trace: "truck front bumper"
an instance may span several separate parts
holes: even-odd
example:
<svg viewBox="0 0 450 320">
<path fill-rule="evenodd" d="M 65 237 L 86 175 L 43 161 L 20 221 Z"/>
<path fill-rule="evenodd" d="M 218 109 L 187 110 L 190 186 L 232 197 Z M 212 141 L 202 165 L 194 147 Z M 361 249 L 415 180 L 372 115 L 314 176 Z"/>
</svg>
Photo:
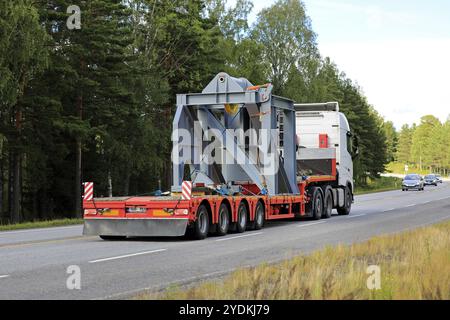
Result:
<svg viewBox="0 0 450 320">
<path fill-rule="evenodd" d="M 189 220 L 186 218 L 146 218 L 142 219 L 118 218 L 90 218 L 84 220 L 84 224 L 83 235 L 125 236 L 160 237 L 173 236 L 173 237 L 185 235 Z"/>
</svg>

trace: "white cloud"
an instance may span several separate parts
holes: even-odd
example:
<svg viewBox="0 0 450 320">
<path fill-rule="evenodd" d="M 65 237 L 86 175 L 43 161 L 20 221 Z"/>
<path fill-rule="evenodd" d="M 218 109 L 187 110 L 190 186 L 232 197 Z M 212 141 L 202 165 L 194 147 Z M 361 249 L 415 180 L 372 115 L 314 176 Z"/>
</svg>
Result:
<svg viewBox="0 0 450 320">
<path fill-rule="evenodd" d="M 339 68 L 345 72 L 349 78 L 356 80 L 363 89 L 369 101 L 386 119 L 394 121 L 397 128 L 406 123 L 418 122 L 421 116 L 428 114 L 432 114 L 445 121 L 450 112 L 450 89 L 448 77 L 450 76 L 450 38 L 446 39 L 426 39 L 391 41 L 340 43 L 329 43 L 320 45 L 321 53 L 325 56 L 330 56 L 335 61 Z"/>
<path fill-rule="evenodd" d="M 393 24 L 414 25 L 419 21 L 419 17 L 413 14 L 403 11 L 393 11 L 384 9 L 381 7 L 373 4 L 367 5 L 363 5 L 339 1 L 319 0 L 310 1 L 310 6 L 315 6 L 329 12 L 337 12 L 352 16 L 356 18 L 360 17 L 364 17 L 368 28 L 373 30 L 380 29 L 389 24 Z"/>
</svg>

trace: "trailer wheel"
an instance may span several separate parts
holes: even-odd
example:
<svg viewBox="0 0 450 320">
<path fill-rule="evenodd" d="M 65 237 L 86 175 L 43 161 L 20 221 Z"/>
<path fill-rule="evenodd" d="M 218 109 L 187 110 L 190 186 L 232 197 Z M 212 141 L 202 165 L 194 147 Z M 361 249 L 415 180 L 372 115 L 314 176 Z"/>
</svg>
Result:
<svg viewBox="0 0 450 320">
<path fill-rule="evenodd" d="M 104 235 L 100 235 L 99 237 L 104 240 L 109 241 L 117 241 L 126 239 L 126 236 L 120 236 Z"/>
<path fill-rule="evenodd" d="M 349 188 L 347 187 L 346 186 L 344 193 L 344 207 L 339 207 L 337 210 L 339 215 L 349 215 L 351 210 L 352 200 L 352 196 Z"/>
<path fill-rule="evenodd" d="M 323 213 L 324 207 L 323 198 L 322 193 L 320 188 L 316 187 L 314 189 L 313 187 L 312 215 L 313 220 L 317 220 L 321 219 Z"/>
<path fill-rule="evenodd" d="M 245 232 L 247 223 L 247 218 L 248 214 L 246 206 L 244 202 L 241 202 L 238 208 L 238 212 L 236 226 L 236 231 L 237 233 L 241 233 Z"/>
<path fill-rule="evenodd" d="M 208 210 L 205 205 L 200 205 L 197 211 L 197 217 L 194 224 L 194 233 L 193 235 L 195 239 L 201 240 L 206 238 L 208 234 L 209 230 L 209 219 Z"/>
<path fill-rule="evenodd" d="M 322 217 L 326 219 L 331 217 L 333 208 L 333 201 L 332 192 L 330 188 L 325 189 L 324 205 Z"/>
<path fill-rule="evenodd" d="M 216 234 L 220 236 L 226 235 L 229 229 L 230 222 L 228 206 L 224 203 L 222 203 L 219 209 L 218 217 L 217 230 Z"/>
<path fill-rule="evenodd" d="M 263 203 L 262 202 L 258 202 L 255 209 L 255 213 L 254 220 L 252 224 L 252 229 L 256 230 L 260 230 L 264 226 L 265 220 L 265 208 Z"/>
</svg>

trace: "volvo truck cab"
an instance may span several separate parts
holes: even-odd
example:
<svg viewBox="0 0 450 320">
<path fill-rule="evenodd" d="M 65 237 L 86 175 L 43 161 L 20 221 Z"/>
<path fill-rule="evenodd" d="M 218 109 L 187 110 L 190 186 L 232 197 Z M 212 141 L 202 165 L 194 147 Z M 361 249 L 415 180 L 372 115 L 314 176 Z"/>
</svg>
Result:
<svg viewBox="0 0 450 320">
<path fill-rule="evenodd" d="M 308 168 L 309 172 L 301 172 L 301 174 L 308 175 L 321 175 L 326 167 L 327 153 L 335 153 L 335 157 L 337 174 L 337 182 L 333 189 L 334 196 L 335 201 L 334 208 L 345 207 L 345 202 L 350 199 L 353 203 L 354 182 L 353 175 L 353 160 L 358 154 L 357 140 L 352 132 L 348 121 L 345 115 L 340 111 L 338 102 L 329 102 L 327 103 L 295 104 L 296 116 L 296 130 L 299 148 L 297 158 L 301 163 L 301 168 Z M 308 157 L 314 161 L 307 162 Z M 316 156 L 310 155 L 313 152 Z M 320 161 L 321 158 L 326 161 Z"/>
</svg>

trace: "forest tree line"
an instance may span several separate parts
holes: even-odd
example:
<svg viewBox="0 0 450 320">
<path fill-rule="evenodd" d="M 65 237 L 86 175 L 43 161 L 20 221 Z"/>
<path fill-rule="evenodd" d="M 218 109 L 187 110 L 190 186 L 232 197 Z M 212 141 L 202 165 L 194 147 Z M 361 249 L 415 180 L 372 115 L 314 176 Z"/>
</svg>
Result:
<svg viewBox="0 0 450 320">
<path fill-rule="evenodd" d="M 394 139 L 396 146 L 396 154 L 394 161 L 407 165 L 413 168 L 417 168 L 420 172 L 439 173 L 446 176 L 450 174 L 450 115 L 446 122 L 442 123 L 439 119 L 432 115 L 422 117 L 419 124 L 408 125 L 404 125 Z"/>
<path fill-rule="evenodd" d="M 89 1 L 63 0 L 7 0 L 0 2 L 0 222 L 6 223 L 26 220 L 81 216 L 81 181 L 95 181 L 96 196 L 146 194 L 160 187 L 167 191 L 171 184 L 171 127 L 177 93 L 198 92 L 221 70 L 233 76 L 248 78 L 253 84 L 273 83 L 275 93 L 300 102 L 338 101 L 354 132 L 359 138 L 360 155 L 355 163 L 356 181 L 360 184 L 384 171 L 385 164 L 395 155 L 388 144 L 387 124 L 369 103 L 357 84 L 336 67 L 331 58 L 321 56 L 317 44 L 317 37 L 301 0 L 281 0 L 258 13 L 256 20 L 250 25 L 247 20 L 253 6 L 251 0 L 239 0 L 230 8 L 224 0 L 93 0 Z M 81 29 L 67 28 L 67 7 L 77 4 L 81 10 Z"/>
</svg>

